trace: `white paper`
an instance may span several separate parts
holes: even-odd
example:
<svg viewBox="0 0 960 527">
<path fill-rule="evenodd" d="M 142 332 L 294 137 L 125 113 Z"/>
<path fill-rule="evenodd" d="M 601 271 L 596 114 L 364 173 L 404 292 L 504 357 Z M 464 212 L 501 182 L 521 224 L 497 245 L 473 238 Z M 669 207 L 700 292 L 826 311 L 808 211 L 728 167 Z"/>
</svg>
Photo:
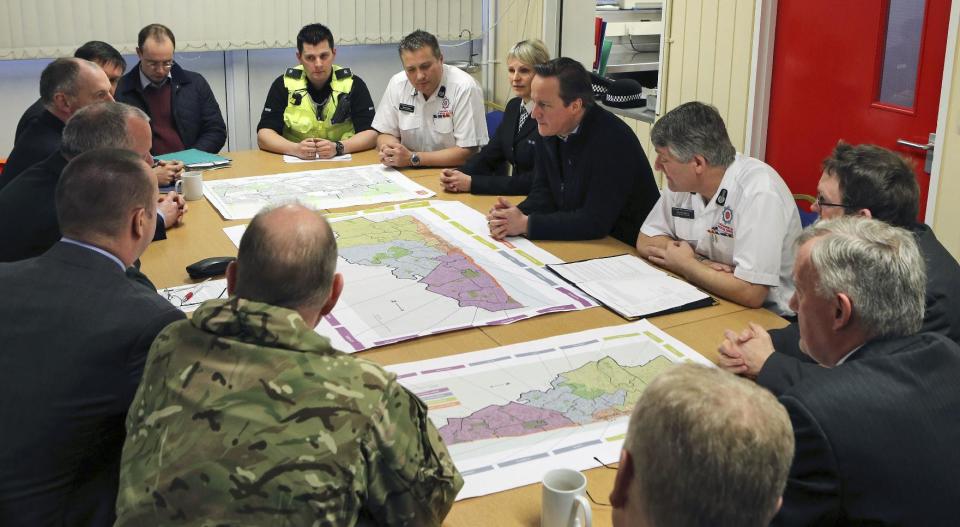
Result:
<svg viewBox="0 0 960 527">
<path fill-rule="evenodd" d="M 709 297 L 695 287 L 664 272 L 648 264 L 636 256 L 626 254 L 620 256 L 594 259 L 566 264 L 551 266 L 551 269 L 575 284 L 585 292 L 624 316 L 633 318 L 660 312 L 685 305 Z"/>
<path fill-rule="evenodd" d="M 591 308 L 598 304 L 548 272 L 544 265 L 561 261 L 524 238 L 499 243 L 488 236 L 484 215 L 459 202 L 423 201 L 327 216 L 338 238 L 338 271 L 344 275 L 345 287 L 337 306 L 317 327 L 318 333 L 329 337 L 336 348 L 346 352 L 357 351 L 432 334 L 480 326 L 505 324 L 547 313 Z M 246 226 L 224 228 L 225 232 L 237 246 Z"/>
<path fill-rule="evenodd" d="M 317 209 L 329 209 L 360 205 L 428 198 L 434 196 L 434 192 L 414 182 L 395 169 L 376 164 L 350 167 L 208 181 L 203 182 L 204 195 L 225 219 L 250 219 L 265 206 L 289 202 L 295 200 Z"/>
<path fill-rule="evenodd" d="M 335 156 L 331 158 L 303 159 L 290 155 L 283 155 L 284 163 L 301 163 L 324 162 L 333 162 L 348 161 L 352 160 L 352 154 L 344 154 L 339 156 Z"/>
<path fill-rule="evenodd" d="M 396 374 L 402 384 L 427 404 L 430 418 L 441 434 L 465 482 L 457 500 L 493 493 L 541 481 L 545 472 L 558 466 L 580 470 L 599 467 L 595 457 L 606 463 L 617 463 L 632 408 L 647 384 L 661 372 L 678 362 L 691 362 L 712 366 L 709 360 L 644 320 L 629 324 L 585 331 L 475 352 L 385 367 Z"/>
<path fill-rule="evenodd" d="M 218 279 L 216 280 L 208 280 L 198 283 L 159 289 L 158 293 L 169 301 L 176 307 L 185 313 L 189 313 L 197 309 L 199 305 L 208 300 L 227 297 L 227 291 L 226 279 Z"/>
</svg>

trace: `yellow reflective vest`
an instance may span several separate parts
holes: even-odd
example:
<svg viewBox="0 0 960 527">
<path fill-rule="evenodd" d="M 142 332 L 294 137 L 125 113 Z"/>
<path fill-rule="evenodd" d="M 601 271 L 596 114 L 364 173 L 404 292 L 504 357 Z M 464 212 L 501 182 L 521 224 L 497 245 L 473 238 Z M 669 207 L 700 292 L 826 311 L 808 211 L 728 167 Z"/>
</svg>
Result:
<svg viewBox="0 0 960 527">
<path fill-rule="evenodd" d="M 341 78 L 336 73 L 343 68 L 334 64 L 330 82 L 332 92 L 322 111 L 323 120 L 318 120 L 315 109 L 315 104 L 307 89 L 309 83 L 306 73 L 295 79 L 286 73 L 283 77 L 284 85 L 288 92 L 288 102 L 283 114 L 284 120 L 283 137 L 293 142 L 299 142 L 307 138 L 321 138 L 333 141 L 341 141 L 352 137 L 355 133 L 352 121 L 349 117 L 342 123 L 332 124 L 332 118 L 335 114 L 341 96 L 349 93 L 353 84 L 353 77 L 349 72 Z M 303 65 L 298 65 L 294 70 L 303 71 Z"/>
</svg>

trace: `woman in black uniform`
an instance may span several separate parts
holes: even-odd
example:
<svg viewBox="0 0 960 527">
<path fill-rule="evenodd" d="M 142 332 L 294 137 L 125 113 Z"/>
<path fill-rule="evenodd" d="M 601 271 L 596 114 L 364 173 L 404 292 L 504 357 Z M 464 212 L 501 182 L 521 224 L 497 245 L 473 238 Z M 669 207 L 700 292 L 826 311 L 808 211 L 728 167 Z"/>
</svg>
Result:
<svg viewBox="0 0 960 527">
<path fill-rule="evenodd" d="M 486 145 L 458 169 L 444 169 L 440 179 L 447 192 L 470 192 L 474 194 L 513 195 L 528 195 L 533 180 L 534 146 L 539 137 L 536 120 L 531 117 L 533 102 L 531 98 L 531 84 L 535 73 L 534 66 L 549 61 L 549 54 L 543 42 L 534 39 L 519 42 L 508 52 L 507 63 L 510 82 L 516 96 L 507 103 L 502 122 Z M 511 176 L 508 165 L 513 168 Z"/>
</svg>

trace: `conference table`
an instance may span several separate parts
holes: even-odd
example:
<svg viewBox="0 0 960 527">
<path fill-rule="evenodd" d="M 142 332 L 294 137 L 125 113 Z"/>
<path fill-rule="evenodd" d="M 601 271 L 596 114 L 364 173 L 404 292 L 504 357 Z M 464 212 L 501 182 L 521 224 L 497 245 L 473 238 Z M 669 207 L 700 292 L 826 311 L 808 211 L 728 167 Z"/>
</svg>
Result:
<svg viewBox="0 0 960 527">
<path fill-rule="evenodd" d="M 603 306 L 584 310 L 548 314 L 506 325 L 466 329 L 396 343 L 361 352 L 360 356 L 384 365 L 415 361 L 484 349 L 590 329 L 623 324 L 629 322 Z M 190 201 L 182 225 L 168 230 L 166 240 L 152 243 L 141 258 L 141 270 L 160 288 L 192 283 L 184 268 L 191 263 L 212 256 L 235 256 L 238 250 L 222 230 L 226 227 L 245 224 L 250 220 L 225 221 L 206 199 Z M 716 350 L 725 329 L 740 331 L 753 321 L 767 328 L 783 327 L 787 321 L 764 309 L 752 309 L 721 299 L 714 306 L 653 317 L 647 320 L 714 362 L 719 358 Z M 541 484 L 533 484 L 503 492 L 457 502 L 444 522 L 444 526 L 540 526 Z M 224 154 L 232 160 L 231 167 L 204 172 L 204 180 L 213 180 L 309 170 L 331 169 L 379 163 L 375 150 L 354 154 L 349 162 L 285 163 L 279 155 L 256 151 L 241 151 Z M 608 236 L 604 239 L 572 242 L 544 241 L 534 243 L 565 261 L 571 261 L 636 252 L 634 248 Z M 402 169 L 407 177 L 438 194 L 433 199 L 459 201 L 485 214 L 497 197 L 445 192 L 439 181 L 440 168 Z M 607 499 L 613 486 L 615 469 L 599 467 L 586 471 L 589 492 L 593 499 L 593 521 L 596 526 L 611 526 L 611 508 Z M 370 206 L 339 208 L 337 212 L 366 209 Z M 506 198 L 519 201 L 522 197 Z"/>
</svg>

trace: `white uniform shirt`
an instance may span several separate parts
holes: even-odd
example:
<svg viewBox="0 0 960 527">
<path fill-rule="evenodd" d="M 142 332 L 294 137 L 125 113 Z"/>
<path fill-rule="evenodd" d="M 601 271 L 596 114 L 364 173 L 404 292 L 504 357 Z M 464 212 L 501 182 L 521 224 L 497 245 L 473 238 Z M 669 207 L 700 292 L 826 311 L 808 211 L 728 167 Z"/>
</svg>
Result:
<svg viewBox="0 0 960 527">
<path fill-rule="evenodd" d="M 782 315 L 793 315 L 788 305 L 795 288 L 792 276 L 795 253 L 794 242 L 802 230 L 797 207 L 789 189 L 772 167 L 756 159 L 738 154 L 726 171 L 716 194 L 705 204 L 699 193 L 673 192 L 666 188 L 646 219 L 640 232 L 648 236 L 666 235 L 689 243 L 697 253 L 711 260 L 733 266 L 734 276 L 747 282 L 770 287 L 765 306 Z"/>
<path fill-rule="evenodd" d="M 488 141 L 482 91 L 476 81 L 468 74 L 454 67 L 443 65 L 443 77 L 436 91 L 426 102 L 409 81 L 405 72 L 396 73 L 389 82 L 376 113 L 372 126 L 377 131 L 398 137 L 403 145 L 413 152 L 431 152 L 455 146 L 467 148 L 485 145 Z"/>
</svg>

